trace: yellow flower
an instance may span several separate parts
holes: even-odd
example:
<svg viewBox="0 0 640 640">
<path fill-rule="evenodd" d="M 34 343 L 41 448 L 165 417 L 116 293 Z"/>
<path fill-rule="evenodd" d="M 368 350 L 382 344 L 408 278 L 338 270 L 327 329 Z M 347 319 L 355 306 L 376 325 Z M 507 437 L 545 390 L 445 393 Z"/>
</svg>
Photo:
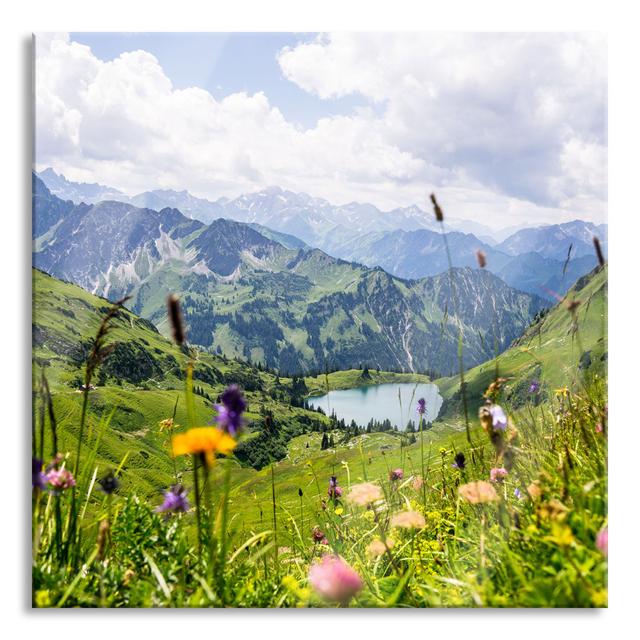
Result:
<svg viewBox="0 0 640 640">
<path fill-rule="evenodd" d="M 192 454 L 203 454 L 208 465 L 215 464 L 215 454 L 228 454 L 236 447 L 237 443 L 234 439 L 225 432 L 220 429 L 212 427 L 198 427 L 188 430 L 187 432 L 175 435 L 172 439 L 172 452 L 174 457 L 181 455 Z"/>
<path fill-rule="evenodd" d="M 50 607 L 52 603 L 51 602 L 50 594 L 49 590 L 38 590 L 35 595 L 35 603 L 37 607 L 41 608 Z"/>
<path fill-rule="evenodd" d="M 416 511 L 403 511 L 394 515 L 391 520 L 391 526 L 410 529 L 415 528 L 419 529 L 424 527 L 426 523 L 424 516 Z"/>
<path fill-rule="evenodd" d="M 498 501 L 499 498 L 492 484 L 485 481 L 477 481 L 463 485 L 458 488 L 459 495 L 468 502 L 472 504 L 486 503 L 491 502 Z"/>
<path fill-rule="evenodd" d="M 565 387 L 557 389 L 554 390 L 556 396 L 561 397 L 565 397 L 567 396 L 569 391 L 567 387 L 565 385 Z"/>
<path fill-rule="evenodd" d="M 175 424 L 173 418 L 167 418 L 167 419 L 160 421 L 158 426 L 159 426 L 160 431 L 164 431 L 165 430 L 171 431 L 175 428 L 179 427 L 179 425 Z"/>
</svg>

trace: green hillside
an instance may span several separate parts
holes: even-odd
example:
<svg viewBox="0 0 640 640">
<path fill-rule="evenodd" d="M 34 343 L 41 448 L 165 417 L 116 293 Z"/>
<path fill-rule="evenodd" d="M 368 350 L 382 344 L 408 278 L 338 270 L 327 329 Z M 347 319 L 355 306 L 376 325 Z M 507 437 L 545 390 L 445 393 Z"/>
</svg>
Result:
<svg viewBox="0 0 640 640">
<path fill-rule="evenodd" d="M 585 375 L 606 377 L 607 345 L 607 269 L 597 269 L 578 280 L 562 301 L 531 325 L 513 345 L 496 359 L 490 360 L 465 372 L 468 397 L 472 404 L 480 402 L 483 393 L 494 379 L 497 367 L 500 376 L 507 379 L 502 396 L 511 406 L 519 407 L 532 397 L 529 391 L 532 382 L 538 382 L 540 386 L 539 399 L 552 398 L 556 390 L 566 387 L 573 389 L 582 384 Z M 450 377 L 436 380 L 445 401 L 442 414 L 460 413 L 460 378 Z M 579 302 L 574 316 L 567 306 L 573 301 Z"/>
</svg>

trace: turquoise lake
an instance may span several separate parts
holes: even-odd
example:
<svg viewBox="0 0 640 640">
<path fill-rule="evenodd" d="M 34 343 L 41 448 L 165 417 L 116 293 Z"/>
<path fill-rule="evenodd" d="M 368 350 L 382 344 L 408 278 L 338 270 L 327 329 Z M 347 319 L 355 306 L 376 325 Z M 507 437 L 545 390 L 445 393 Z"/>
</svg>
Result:
<svg viewBox="0 0 640 640">
<path fill-rule="evenodd" d="M 371 419 L 382 421 L 388 418 L 393 425 L 397 425 L 399 429 L 404 430 L 410 418 L 418 425 L 417 402 L 418 398 L 426 398 L 426 409 L 425 417 L 427 423 L 435 420 L 442 405 L 443 400 L 436 385 L 429 383 L 387 383 L 376 385 L 369 385 L 346 390 L 331 391 L 327 394 L 308 398 L 309 404 L 314 407 L 321 407 L 329 416 L 333 410 L 339 419 L 344 419 L 348 425 L 353 419 L 360 426 L 366 426 Z"/>
</svg>

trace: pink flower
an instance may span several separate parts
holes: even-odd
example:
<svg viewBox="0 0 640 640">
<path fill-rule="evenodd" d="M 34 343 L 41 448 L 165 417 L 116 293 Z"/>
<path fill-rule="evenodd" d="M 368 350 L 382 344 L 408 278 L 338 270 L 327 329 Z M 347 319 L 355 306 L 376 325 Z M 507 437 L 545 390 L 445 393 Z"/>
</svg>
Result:
<svg viewBox="0 0 640 640">
<path fill-rule="evenodd" d="M 67 489 L 75 486 L 76 482 L 71 472 L 65 469 L 59 469 L 53 468 L 46 474 L 45 479 L 50 489 L 53 494 L 58 494 Z"/>
<path fill-rule="evenodd" d="M 490 481 L 495 482 L 501 481 L 508 475 L 508 471 L 504 468 L 492 468 L 490 471 Z"/>
<path fill-rule="evenodd" d="M 597 423 L 595 429 L 596 433 L 602 433 L 603 431 L 603 427 L 601 423 Z"/>
<path fill-rule="evenodd" d="M 596 546 L 602 553 L 606 558 L 608 555 L 608 527 L 606 526 L 600 530 L 596 537 Z"/>
<path fill-rule="evenodd" d="M 363 580 L 356 571 L 337 555 L 324 555 L 321 560 L 313 564 L 309 571 L 309 582 L 317 594 L 325 600 L 331 602 L 336 602 L 344 606 L 363 588 Z"/>
</svg>

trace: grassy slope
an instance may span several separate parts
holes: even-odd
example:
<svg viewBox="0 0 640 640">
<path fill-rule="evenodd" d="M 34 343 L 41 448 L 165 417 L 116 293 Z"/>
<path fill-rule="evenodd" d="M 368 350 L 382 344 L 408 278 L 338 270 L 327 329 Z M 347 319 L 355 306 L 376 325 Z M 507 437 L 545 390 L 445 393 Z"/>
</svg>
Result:
<svg viewBox="0 0 640 640">
<path fill-rule="evenodd" d="M 564 303 L 560 303 L 538 322 L 534 324 L 506 351 L 498 357 L 499 375 L 508 379 L 504 397 L 515 405 L 522 405 L 532 380 L 539 380 L 544 396 L 550 396 L 556 388 L 578 385 L 578 363 L 584 352 L 589 352 L 594 367 L 606 361 L 606 338 L 607 270 L 580 279 L 568 293 L 566 300 L 577 300 L 581 303 L 577 311 L 577 334 L 572 331 L 572 318 Z M 495 376 L 496 360 L 490 360 L 465 372 L 469 400 L 476 405 L 484 392 Z M 458 394 L 459 380 L 456 376 L 435 380 L 445 400 L 449 400 Z M 447 413 L 457 412 L 458 402 L 449 402 Z"/>
<path fill-rule="evenodd" d="M 187 421 L 183 395 L 182 371 L 187 358 L 180 350 L 135 315 L 125 310 L 114 322 L 108 342 L 141 343 L 163 363 L 167 357 L 174 357 L 180 366 L 166 368 L 162 375 L 139 384 L 125 383 L 118 387 L 112 380 L 90 392 L 86 445 L 94 438 L 101 417 L 110 416 L 110 425 L 105 431 L 98 450 L 97 463 L 101 470 L 119 465 L 124 459 L 123 492 L 134 490 L 142 496 L 155 496 L 173 481 L 173 465 L 168 454 L 168 436 L 159 432 L 158 423 L 171 415 L 177 398 L 176 423 L 184 426 Z M 39 336 L 34 345 L 34 376 L 37 381 L 43 367 L 53 394 L 59 433 L 59 451 L 75 452 L 83 395 L 69 384 L 83 373 L 82 365 L 74 360 L 78 353 L 78 344 L 94 336 L 109 302 L 71 284 L 65 283 L 34 269 L 34 335 Z M 250 373 L 259 377 L 266 391 L 247 392 L 249 404 L 248 420 L 259 420 L 261 407 L 269 408 L 280 420 L 305 415 L 315 420 L 328 421 L 322 416 L 271 398 L 270 391 L 276 387 L 276 376 L 251 370 L 245 365 L 200 351 L 195 367 L 196 376 L 203 367 L 212 368 L 230 381 L 238 380 Z M 426 381 L 426 376 L 370 371 L 371 380 L 363 380 L 361 370 L 329 373 L 330 389 L 343 389 L 367 383 L 388 382 Z M 261 486 L 263 475 L 234 463 L 232 483 L 240 492 L 247 481 L 254 479 Z M 196 420 L 204 425 L 211 420 L 213 413 L 209 401 L 195 395 Z M 210 384 L 197 378 L 194 382 L 214 399 L 227 383 Z M 310 392 L 320 393 L 325 389 L 325 377 L 305 379 Z M 289 379 L 281 378 L 281 385 L 291 384 Z M 306 437 L 312 440 L 320 437 L 313 434 Z M 312 451 L 319 450 L 319 441 Z M 282 462 L 285 469 L 291 462 Z"/>
</svg>

